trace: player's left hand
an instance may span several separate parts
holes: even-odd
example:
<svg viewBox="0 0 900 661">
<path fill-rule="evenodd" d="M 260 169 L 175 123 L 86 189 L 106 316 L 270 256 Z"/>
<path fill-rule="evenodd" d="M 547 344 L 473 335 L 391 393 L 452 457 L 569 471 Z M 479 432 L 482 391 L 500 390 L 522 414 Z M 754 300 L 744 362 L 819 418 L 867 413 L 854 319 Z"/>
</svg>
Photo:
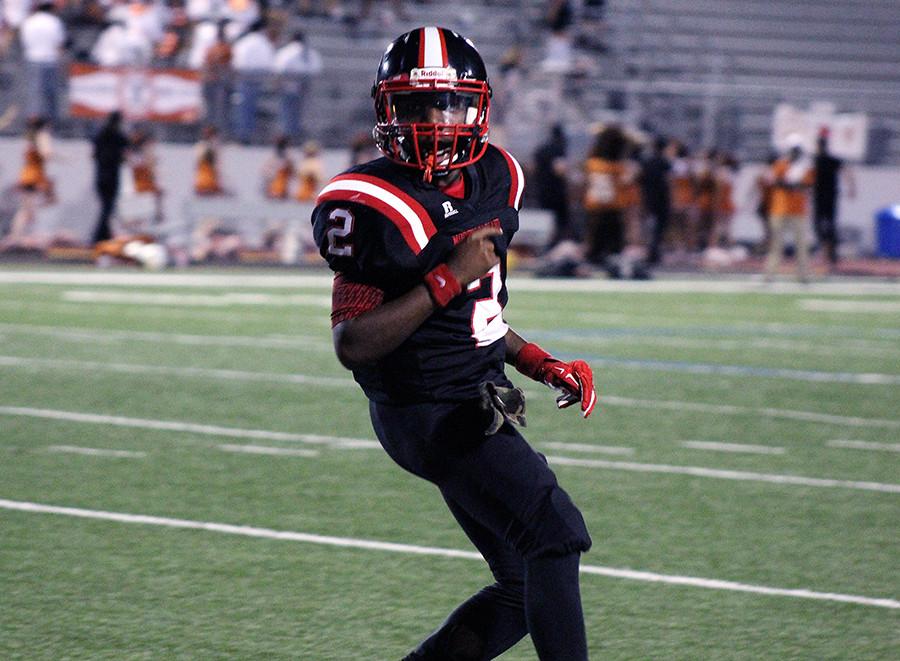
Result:
<svg viewBox="0 0 900 661">
<path fill-rule="evenodd" d="M 580 360 L 566 362 L 552 359 L 545 362 L 543 366 L 543 383 L 562 392 L 556 401 L 559 410 L 580 402 L 583 417 L 587 418 L 592 412 L 596 404 L 597 398 L 593 382 L 592 370 L 587 362 Z"/>
</svg>

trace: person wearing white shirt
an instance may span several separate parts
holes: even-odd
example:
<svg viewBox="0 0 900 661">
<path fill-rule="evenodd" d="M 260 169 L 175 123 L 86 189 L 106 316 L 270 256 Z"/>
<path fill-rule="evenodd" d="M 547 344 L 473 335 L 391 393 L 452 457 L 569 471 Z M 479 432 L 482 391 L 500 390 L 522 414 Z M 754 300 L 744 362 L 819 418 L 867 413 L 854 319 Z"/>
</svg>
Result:
<svg viewBox="0 0 900 661">
<path fill-rule="evenodd" d="M 235 134 L 242 143 L 249 143 L 256 129 L 256 108 L 264 81 L 273 70 L 275 55 L 275 49 L 262 21 L 258 21 L 252 25 L 249 31 L 234 43 L 232 62 L 235 75 L 238 98 L 235 121 Z"/>
<path fill-rule="evenodd" d="M 146 66 L 152 58 L 153 48 L 152 44 L 144 33 L 119 21 L 115 21 L 102 32 L 91 51 L 91 57 L 98 64 L 105 67 L 130 66 Z"/>
<path fill-rule="evenodd" d="M 55 123 L 59 115 L 59 64 L 66 37 L 64 25 L 54 12 L 54 4 L 48 2 L 39 4 L 33 13 L 21 23 L 20 38 L 26 66 L 25 78 L 26 82 L 26 103 L 27 111 L 30 116 L 42 116 Z"/>
<path fill-rule="evenodd" d="M 278 83 L 280 102 L 281 133 L 297 141 L 301 136 L 305 102 L 310 90 L 310 79 L 321 72 L 323 67 L 322 58 L 318 51 L 307 45 L 305 33 L 297 31 L 289 42 L 278 50 L 275 56 L 274 67 L 279 76 Z"/>
</svg>

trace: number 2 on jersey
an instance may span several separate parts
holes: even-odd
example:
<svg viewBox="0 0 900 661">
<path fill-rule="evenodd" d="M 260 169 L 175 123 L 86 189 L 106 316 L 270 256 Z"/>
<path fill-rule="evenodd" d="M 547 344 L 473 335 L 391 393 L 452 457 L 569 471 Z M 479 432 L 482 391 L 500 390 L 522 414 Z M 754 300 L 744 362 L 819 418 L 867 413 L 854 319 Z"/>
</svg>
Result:
<svg viewBox="0 0 900 661">
<path fill-rule="evenodd" d="M 327 251 L 329 255 L 353 257 L 353 248 L 352 239 L 348 238 L 353 233 L 354 218 L 353 214 L 347 209 L 336 208 L 330 214 L 328 218 L 328 228 L 327 232 L 328 246 Z"/>
<path fill-rule="evenodd" d="M 508 330 L 508 326 L 503 319 L 502 314 L 503 308 L 499 301 L 499 296 L 502 285 L 499 263 L 497 264 L 481 279 L 470 284 L 467 289 L 472 292 L 489 287 L 489 297 L 475 299 L 471 320 L 472 337 L 476 342 L 476 346 L 481 347 L 489 345 L 505 336 Z"/>
</svg>

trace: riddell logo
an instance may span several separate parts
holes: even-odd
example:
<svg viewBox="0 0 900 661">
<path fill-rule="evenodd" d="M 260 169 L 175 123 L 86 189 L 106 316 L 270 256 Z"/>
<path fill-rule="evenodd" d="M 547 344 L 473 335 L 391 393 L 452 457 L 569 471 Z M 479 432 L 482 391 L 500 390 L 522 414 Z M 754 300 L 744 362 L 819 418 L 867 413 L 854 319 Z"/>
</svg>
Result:
<svg viewBox="0 0 900 661">
<path fill-rule="evenodd" d="M 458 210 L 453 208 L 451 201 L 446 201 L 442 203 L 444 214 L 445 219 L 457 214 L 458 214 Z"/>
<path fill-rule="evenodd" d="M 451 67 L 430 67 L 426 68 L 415 68 L 410 71 L 410 83 L 442 80 L 457 81 L 457 73 L 455 69 Z"/>
</svg>

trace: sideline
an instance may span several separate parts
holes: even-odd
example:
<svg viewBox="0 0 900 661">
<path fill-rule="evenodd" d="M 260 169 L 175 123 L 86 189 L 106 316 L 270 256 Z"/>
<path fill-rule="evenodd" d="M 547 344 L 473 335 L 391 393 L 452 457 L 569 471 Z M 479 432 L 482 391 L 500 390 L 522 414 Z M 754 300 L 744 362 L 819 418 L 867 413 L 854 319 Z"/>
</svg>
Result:
<svg viewBox="0 0 900 661">
<path fill-rule="evenodd" d="M 689 279 L 634 281 L 596 279 L 537 279 L 512 273 L 508 284 L 518 291 L 545 292 L 642 293 L 774 294 L 900 295 L 900 284 L 865 280 L 803 284 L 790 282 L 766 283 L 754 278 L 741 277 L 731 280 Z M 172 272 L 168 273 L 149 273 L 138 271 L 101 271 L 85 269 L 76 271 L 0 271 L 0 283 L 15 284 L 172 287 L 187 287 L 262 288 L 283 289 L 331 287 L 333 276 L 326 272 L 299 274 L 224 273 L 220 274 Z"/>
</svg>

